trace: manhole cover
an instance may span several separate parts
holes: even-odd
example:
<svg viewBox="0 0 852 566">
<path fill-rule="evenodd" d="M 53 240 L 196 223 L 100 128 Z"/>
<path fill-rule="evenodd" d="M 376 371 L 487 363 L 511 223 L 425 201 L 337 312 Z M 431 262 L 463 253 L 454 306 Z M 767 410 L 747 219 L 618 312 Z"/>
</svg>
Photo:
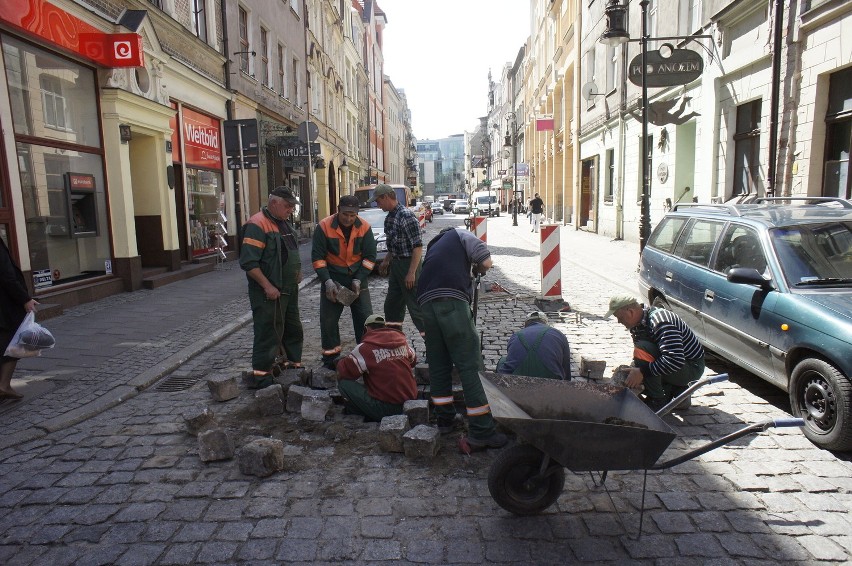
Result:
<svg viewBox="0 0 852 566">
<path fill-rule="evenodd" d="M 188 390 L 202 378 L 198 376 L 171 375 L 157 385 L 155 389 L 158 391 L 174 392 Z"/>
</svg>

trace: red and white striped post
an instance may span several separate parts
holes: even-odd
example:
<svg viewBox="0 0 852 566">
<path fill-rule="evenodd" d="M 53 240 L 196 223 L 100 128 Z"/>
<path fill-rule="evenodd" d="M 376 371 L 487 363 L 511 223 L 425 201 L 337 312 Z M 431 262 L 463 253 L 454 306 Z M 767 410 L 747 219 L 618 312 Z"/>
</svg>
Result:
<svg viewBox="0 0 852 566">
<path fill-rule="evenodd" d="M 541 225 L 540 238 L 541 280 L 541 300 L 562 300 L 560 248 L 560 233 L 558 224 L 551 224 L 547 225 Z"/>
<path fill-rule="evenodd" d="M 425 230 L 426 224 L 426 215 L 425 210 L 421 209 L 418 213 L 418 220 L 421 231 Z"/>
<path fill-rule="evenodd" d="M 473 227 L 473 231 L 476 237 L 483 241 L 487 243 L 487 217 L 476 216 L 472 218 Z"/>
</svg>

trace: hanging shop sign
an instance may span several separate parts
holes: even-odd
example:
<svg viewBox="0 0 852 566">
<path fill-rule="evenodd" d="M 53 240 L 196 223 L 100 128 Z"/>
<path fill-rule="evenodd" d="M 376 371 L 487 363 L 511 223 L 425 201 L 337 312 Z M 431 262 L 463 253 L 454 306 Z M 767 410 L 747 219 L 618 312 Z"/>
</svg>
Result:
<svg viewBox="0 0 852 566">
<path fill-rule="evenodd" d="M 646 56 L 646 65 L 645 69 L 646 83 L 648 87 L 665 87 L 681 85 L 685 85 L 700 77 L 704 68 L 703 60 L 699 53 L 686 49 L 675 49 L 671 44 L 665 43 L 657 50 L 647 51 Z M 628 70 L 628 77 L 631 83 L 641 87 L 643 72 L 641 52 L 630 63 Z"/>
<path fill-rule="evenodd" d="M 55 46 L 68 50 L 104 67 L 140 67 L 144 65 L 142 38 L 138 33 L 106 33 L 44 0 L 0 0 L 0 20 L 18 29 L 42 39 Z"/>
</svg>

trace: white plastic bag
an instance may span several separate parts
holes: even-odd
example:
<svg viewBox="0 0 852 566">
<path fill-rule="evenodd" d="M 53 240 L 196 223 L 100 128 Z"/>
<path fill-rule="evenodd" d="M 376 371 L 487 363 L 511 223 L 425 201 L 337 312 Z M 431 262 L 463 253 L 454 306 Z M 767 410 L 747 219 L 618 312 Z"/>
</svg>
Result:
<svg viewBox="0 0 852 566">
<path fill-rule="evenodd" d="M 17 358 L 35 357 L 40 355 L 42 349 L 54 348 L 55 340 L 53 336 L 47 329 L 35 322 L 35 312 L 28 312 L 12 339 L 4 354 L 5 356 Z"/>
</svg>

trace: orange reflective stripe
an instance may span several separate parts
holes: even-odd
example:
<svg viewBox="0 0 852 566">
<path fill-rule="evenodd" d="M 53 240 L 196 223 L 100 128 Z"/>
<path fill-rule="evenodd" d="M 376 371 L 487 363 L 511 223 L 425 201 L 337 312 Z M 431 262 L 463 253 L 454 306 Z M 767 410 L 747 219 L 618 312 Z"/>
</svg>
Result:
<svg viewBox="0 0 852 566">
<path fill-rule="evenodd" d="M 362 262 L 362 264 L 366 269 L 371 270 L 375 267 L 375 263 L 369 260 L 365 259 Z"/>
<path fill-rule="evenodd" d="M 315 269 L 318 269 L 327 267 L 327 264 L 325 260 L 317 260 L 312 263 L 312 264 Z"/>
<path fill-rule="evenodd" d="M 651 363 L 655 361 L 655 357 L 646 351 L 639 348 L 634 348 L 633 358 L 639 360 Z"/>
<path fill-rule="evenodd" d="M 446 405 L 452 404 L 454 400 L 452 396 L 442 397 L 434 397 L 433 395 L 432 400 L 433 404 L 437 406 Z"/>
<path fill-rule="evenodd" d="M 336 346 L 334 348 L 322 351 L 322 355 L 326 355 L 326 356 L 340 353 L 342 349 L 341 346 Z"/>
<path fill-rule="evenodd" d="M 467 412 L 468 416 L 479 416 L 490 413 L 490 406 L 488 404 L 478 407 L 468 407 Z"/>
<path fill-rule="evenodd" d="M 255 239 L 246 237 L 244 238 L 243 239 L 243 244 L 249 245 L 263 249 L 267 246 L 265 243 Z"/>
</svg>

